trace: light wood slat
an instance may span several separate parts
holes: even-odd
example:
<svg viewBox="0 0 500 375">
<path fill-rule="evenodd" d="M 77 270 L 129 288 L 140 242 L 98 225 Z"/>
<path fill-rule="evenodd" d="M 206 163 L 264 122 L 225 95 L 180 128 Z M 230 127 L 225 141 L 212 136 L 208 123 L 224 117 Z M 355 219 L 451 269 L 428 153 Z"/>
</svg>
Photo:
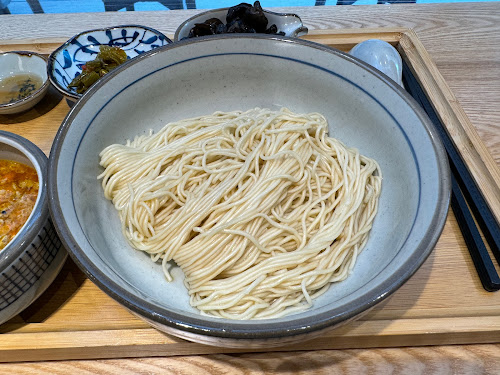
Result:
<svg viewBox="0 0 500 375">
<path fill-rule="evenodd" d="M 0 362 L 19 362 L 29 360 L 33 361 L 71 359 L 93 359 L 123 357 L 196 355 L 218 353 L 231 353 L 258 352 L 263 350 L 249 350 L 221 348 L 193 343 L 164 334 L 152 328 L 144 329 L 108 330 L 43 333 L 26 333 L 6 335 L 0 343 Z M 500 341 L 500 316 L 487 317 L 426 319 L 402 319 L 394 321 L 357 321 L 326 334 L 319 338 L 297 344 L 284 347 L 272 348 L 272 351 L 316 350 L 356 348 L 361 346 L 365 348 L 419 345 L 440 345 L 453 344 L 464 339 L 469 343 L 487 343 L 493 341 Z M 426 327 L 426 336 L 422 337 L 422 327 Z M 33 342 L 29 349 L 25 342 Z M 474 325 L 474 332 L 469 328 Z"/>
<path fill-rule="evenodd" d="M 386 28 L 382 29 L 378 28 L 367 28 L 365 29 L 346 29 L 334 30 L 334 36 L 332 39 L 332 30 L 313 30 L 309 32 L 307 36 L 303 37 L 304 39 L 315 42 L 327 45 L 341 50 L 347 52 L 357 44 L 368 39 L 378 39 L 383 40 L 395 46 L 398 44 L 402 34 L 408 30 L 404 28 Z"/>
<path fill-rule="evenodd" d="M 386 301 L 372 310 L 358 321 L 308 342 L 279 350 L 350 348 L 408 345 L 438 345 L 454 343 L 484 343 L 500 341 L 500 294 L 488 293 L 482 289 L 454 218 L 450 215 L 436 249 L 422 267 L 405 285 Z M 162 334 L 134 317 L 87 280 L 72 262 L 68 261 L 58 279 L 37 302 L 20 315 L 0 327 L 0 361 L 82 358 L 138 357 L 156 355 L 175 355 L 232 352 L 226 349 L 214 348 L 191 343 Z M 308 39 L 347 50 L 363 39 L 380 38 L 398 46 L 406 36 L 413 44 L 402 47 L 411 51 L 414 64 L 428 63 L 432 68 L 421 67 L 419 74 L 432 83 L 432 90 L 444 90 L 446 94 L 436 96 L 436 100 L 451 100 L 450 104 L 443 103 L 442 108 L 454 114 L 461 110 L 435 66 L 427 59 L 416 59 L 412 54 L 426 53 L 422 45 L 415 46 L 418 41 L 413 33 L 400 28 L 370 29 L 355 30 L 326 30 L 312 31 Z M 53 137 L 69 108 L 65 100 L 53 90 L 35 109 L 16 117 L 0 116 L 0 129 L 20 134 L 38 144 L 48 155 Z M 61 39 L 29 40 L 29 47 L 48 54 Z M 478 164 L 488 161 L 488 168 L 494 168 L 483 146 Z M 16 40 L 17 44 L 0 42 L 0 48 L 22 47 L 27 45 Z M 456 115 L 450 126 L 461 126 L 463 117 Z M 458 293 L 451 293 L 446 286 L 451 284 Z"/>
<path fill-rule="evenodd" d="M 406 32 L 409 29 L 403 28 L 366 28 L 364 29 L 343 29 L 335 30 L 335 37 L 331 38 L 332 30 L 312 30 L 303 38 L 314 42 L 326 44 L 344 50 L 350 49 L 356 44 L 367 39 L 381 39 L 395 45 L 399 42 L 402 33 Z M 71 35 L 67 37 L 60 38 L 38 38 L 19 40 L 0 40 L 0 52 L 5 52 L 15 50 L 22 50 L 28 48 L 32 51 L 48 55 L 62 44 L 68 40 Z M 173 39 L 173 34 L 167 34 L 167 37 Z"/>
<path fill-rule="evenodd" d="M 93 360 L 28 363 L 0 364 L 0 374 L 30 375 L 34 373 L 41 375 L 74 374 L 88 375 L 93 374 L 105 375 L 110 374 L 194 374 L 215 375 L 223 374 L 260 375 L 273 373 L 286 374 L 340 374 L 407 374 L 416 375 L 439 374 L 456 374 L 467 375 L 490 374 L 495 375 L 500 373 L 500 345 L 468 345 L 462 346 L 416 347 L 363 350 L 332 350 L 241 354 L 216 354 L 200 356 L 187 356 L 164 358 L 121 359 L 111 360 Z"/>
<path fill-rule="evenodd" d="M 0 48 L 0 53 L 3 52 L 25 50 L 29 47 L 29 51 L 35 52 L 48 55 L 49 54 L 60 46 L 67 41 L 68 38 L 51 38 L 47 39 L 35 39 L 23 40 L 22 42 L 14 40 L 1 41 Z"/>
</svg>

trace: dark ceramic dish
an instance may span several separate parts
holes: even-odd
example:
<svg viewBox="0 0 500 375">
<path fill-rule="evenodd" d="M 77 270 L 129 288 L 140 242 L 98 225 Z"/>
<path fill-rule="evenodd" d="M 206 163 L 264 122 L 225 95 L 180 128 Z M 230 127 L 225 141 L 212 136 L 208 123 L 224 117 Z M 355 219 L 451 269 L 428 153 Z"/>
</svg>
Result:
<svg viewBox="0 0 500 375">
<path fill-rule="evenodd" d="M 28 140 L 9 132 L 0 131 L 0 159 L 10 160 L 23 163 L 33 167 L 37 172 L 39 179 L 39 194 L 32 212 L 27 221 L 18 233 L 0 253 L 0 325 L 24 309 L 40 295 L 50 284 L 55 278 L 67 257 L 67 253 L 56 234 L 49 215 L 47 189 L 47 158 L 40 149 Z"/>
</svg>

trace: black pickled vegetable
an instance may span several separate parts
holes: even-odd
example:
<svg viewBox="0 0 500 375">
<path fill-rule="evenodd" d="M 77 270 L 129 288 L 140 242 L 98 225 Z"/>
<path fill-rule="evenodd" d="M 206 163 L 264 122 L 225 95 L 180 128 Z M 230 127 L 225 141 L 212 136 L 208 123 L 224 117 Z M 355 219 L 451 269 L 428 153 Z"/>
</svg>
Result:
<svg viewBox="0 0 500 375">
<path fill-rule="evenodd" d="M 268 22 L 267 18 L 264 13 L 259 1 L 256 1 L 253 6 L 246 3 L 242 3 L 233 7 L 229 9 L 226 18 L 227 25 L 237 22 L 242 24 L 244 29 L 251 29 L 256 31 L 254 32 L 262 33 L 266 30 Z"/>
<path fill-rule="evenodd" d="M 198 23 L 191 29 L 188 38 L 195 37 L 209 35 L 225 33 L 226 31 L 226 26 L 218 18 L 212 18 L 207 20 L 203 23 Z"/>
<path fill-rule="evenodd" d="M 216 18 L 212 18 L 206 21 L 205 20 L 205 24 L 209 25 L 210 28 L 213 33 L 217 33 L 217 31 L 222 25 L 223 27 L 225 26 L 222 21 Z"/>
<path fill-rule="evenodd" d="M 216 18 L 212 18 L 202 23 L 197 23 L 189 32 L 188 38 L 225 33 L 265 33 L 270 34 L 285 35 L 285 32 L 279 32 L 275 23 L 268 28 L 268 20 L 261 6 L 259 1 L 255 1 L 253 6 L 247 3 L 242 3 L 228 9 L 226 17 L 226 24 Z"/>
<path fill-rule="evenodd" d="M 236 19 L 229 23 L 228 22 L 227 28 L 227 32 L 230 33 L 256 33 L 257 31 L 242 20 L 240 19 Z"/>
<path fill-rule="evenodd" d="M 100 78 L 110 71 L 122 64 L 127 60 L 127 55 L 122 49 L 118 47 L 101 45 L 99 52 L 94 60 L 88 61 L 82 68 L 82 73 L 73 79 L 72 81 L 68 86 L 69 88 L 73 87 L 76 88 L 77 93 L 82 94 Z"/>
</svg>

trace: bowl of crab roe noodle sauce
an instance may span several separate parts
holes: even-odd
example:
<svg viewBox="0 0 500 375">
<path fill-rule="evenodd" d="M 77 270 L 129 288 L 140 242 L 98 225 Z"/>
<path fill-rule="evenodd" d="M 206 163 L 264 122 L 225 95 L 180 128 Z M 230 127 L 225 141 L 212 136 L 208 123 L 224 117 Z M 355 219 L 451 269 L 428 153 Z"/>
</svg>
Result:
<svg viewBox="0 0 500 375">
<path fill-rule="evenodd" d="M 20 312 L 34 301 L 51 283 L 61 268 L 67 255 L 57 235 L 50 219 L 47 194 L 47 157 L 36 145 L 24 138 L 9 132 L 0 131 L 0 325 Z"/>
</svg>

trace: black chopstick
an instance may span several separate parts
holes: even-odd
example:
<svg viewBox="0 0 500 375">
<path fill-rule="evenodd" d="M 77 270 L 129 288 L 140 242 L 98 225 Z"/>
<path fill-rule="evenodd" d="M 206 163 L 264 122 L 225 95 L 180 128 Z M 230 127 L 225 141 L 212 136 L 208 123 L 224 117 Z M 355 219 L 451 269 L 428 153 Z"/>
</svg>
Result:
<svg viewBox="0 0 500 375">
<path fill-rule="evenodd" d="M 448 155 L 452 176 L 452 181 L 456 186 L 452 193 L 452 207 L 468 247 L 484 288 L 489 291 L 495 291 L 500 289 L 500 280 L 470 212 L 469 207 L 481 229 L 498 263 L 500 264 L 500 225 L 497 221 L 468 168 L 444 126 L 439 119 L 424 91 L 403 59 L 403 83 L 406 89 L 422 107 L 436 127 Z"/>
<path fill-rule="evenodd" d="M 484 289 L 488 291 L 495 291 L 500 289 L 500 278 L 496 271 L 493 263 L 482 240 L 481 236 L 475 224 L 474 219 L 469 210 L 465 199 L 455 178 L 454 174 L 452 174 L 452 188 L 451 205 L 472 259 Z"/>
</svg>

